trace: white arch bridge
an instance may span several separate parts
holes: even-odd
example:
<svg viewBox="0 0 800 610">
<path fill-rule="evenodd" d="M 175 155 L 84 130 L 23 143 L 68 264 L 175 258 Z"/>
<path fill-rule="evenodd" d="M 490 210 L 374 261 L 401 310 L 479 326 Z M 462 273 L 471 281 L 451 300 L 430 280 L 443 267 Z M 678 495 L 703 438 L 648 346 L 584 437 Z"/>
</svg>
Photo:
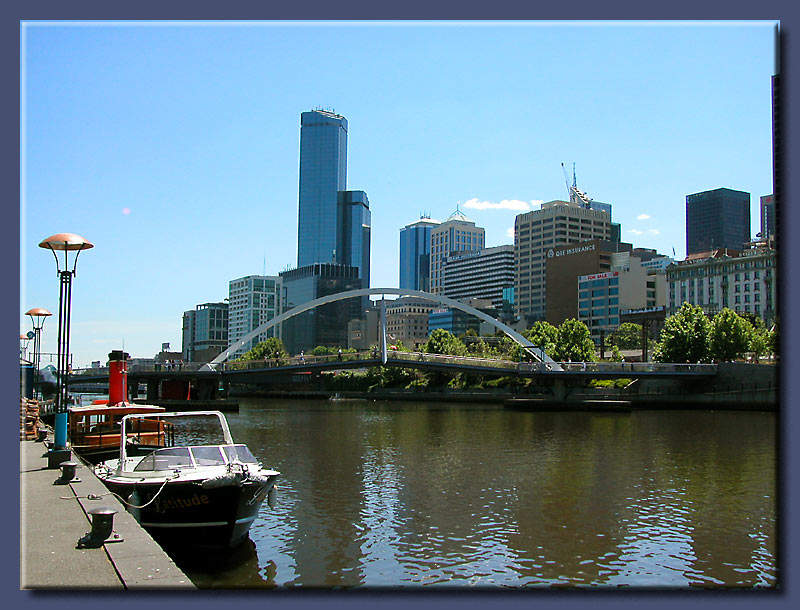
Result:
<svg viewBox="0 0 800 610">
<path fill-rule="evenodd" d="M 338 293 L 319 298 L 297 306 L 259 326 L 220 354 L 209 363 L 211 368 L 227 360 L 230 354 L 235 352 L 253 339 L 284 321 L 297 315 L 326 304 L 351 298 L 375 295 L 391 295 L 415 297 L 441 304 L 470 314 L 488 323 L 504 333 L 524 349 L 538 361 L 549 363 L 552 370 L 562 370 L 560 366 L 540 348 L 534 345 L 522 335 L 487 314 L 454 299 L 418 290 L 387 288 L 364 288 Z M 381 299 L 380 325 L 382 361 L 385 365 L 387 358 L 386 323 L 385 299 Z"/>
</svg>

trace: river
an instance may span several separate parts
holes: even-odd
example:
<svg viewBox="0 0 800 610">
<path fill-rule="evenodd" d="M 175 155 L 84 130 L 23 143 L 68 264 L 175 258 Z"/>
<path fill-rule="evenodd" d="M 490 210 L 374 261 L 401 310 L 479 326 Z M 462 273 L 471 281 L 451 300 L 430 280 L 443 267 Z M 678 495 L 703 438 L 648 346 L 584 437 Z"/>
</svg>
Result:
<svg viewBox="0 0 800 610">
<path fill-rule="evenodd" d="M 406 402 L 241 399 L 239 413 L 227 415 L 235 440 L 246 443 L 265 465 L 280 470 L 278 505 L 271 509 L 265 502 L 245 544 L 232 555 L 174 557 L 199 588 L 498 588 L 502 587 L 769 588 L 777 586 L 777 414 L 745 411 L 667 410 L 591 414 L 511 411 L 495 405 Z"/>
</svg>

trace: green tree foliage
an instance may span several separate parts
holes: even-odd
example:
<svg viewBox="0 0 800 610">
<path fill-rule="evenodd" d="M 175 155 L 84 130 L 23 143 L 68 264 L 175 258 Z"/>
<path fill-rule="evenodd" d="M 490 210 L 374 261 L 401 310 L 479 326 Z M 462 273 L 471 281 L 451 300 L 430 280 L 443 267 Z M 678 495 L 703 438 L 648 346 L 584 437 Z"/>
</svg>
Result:
<svg viewBox="0 0 800 610">
<path fill-rule="evenodd" d="M 463 342 L 451 333 L 443 329 L 435 329 L 430 335 L 427 342 L 422 347 L 422 351 L 426 353 L 465 356 L 467 355 L 467 350 Z"/>
<path fill-rule="evenodd" d="M 535 321 L 529 330 L 522 332 L 523 336 L 530 340 L 535 346 L 544 349 L 549 356 L 555 350 L 559 335 L 559 329 L 545 321 Z"/>
<path fill-rule="evenodd" d="M 705 315 L 701 307 L 684 302 L 678 312 L 666 319 L 660 337 L 660 341 L 653 354 L 654 361 L 663 362 L 681 363 L 692 362 L 707 362 L 709 358 L 709 343 L 708 339 L 711 323 Z"/>
<path fill-rule="evenodd" d="M 756 362 L 763 356 L 769 352 L 770 348 L 770 339 L 769 332 L 766 328 L 763 321 L 760 317 L 757 317 L 751 321 L 752 326 L 749 350 L 753 355 Z"/>
<path fill-rule="evenodd" d="M 590 332 L 586 324 L 576 319 L 572 318 L 564 321 L 558 328 L 556 347 L 552 355 L 553 359 L 559 361 L 587 362 L 595 360 L 595 346 L 590 336 Z"/>
<path fill-rule="evenodd" d="M 619 325 L 619 327 L 612 333 L 610 337 L 612 344 L 617 346 L 622 349 L 636 349 L 641 348 L 642 326 L 631 322 L 626 322 Z"/>
<path fill-rule="evenodd" d="M 289 355 L 281 339 L 275 337 L 271 337 L 266 340 L 259 343 L 237 360 L 244 360 L 277 359 L 287 358 Z"/>
<path fill-rule="evenodd" d="M 751 342 L 752 326 L 748 321 L 729 308 L 725 308 L 713 318 L 709 334 L 709 350 L 712 358 L 722 361 L 732 361 L 743 356 L 748 351 Z"/>
</svg>

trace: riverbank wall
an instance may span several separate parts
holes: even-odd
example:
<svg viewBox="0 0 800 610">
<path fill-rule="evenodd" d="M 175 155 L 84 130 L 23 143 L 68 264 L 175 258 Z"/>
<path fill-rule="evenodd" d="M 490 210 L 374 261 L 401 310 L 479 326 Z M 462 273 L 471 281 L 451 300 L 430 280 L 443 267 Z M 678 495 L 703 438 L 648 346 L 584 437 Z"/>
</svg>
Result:
<svg viewBox="0 0 800 610">
<path fill-rule="evenodd" d="M 464 403 L 510 404 L 513 400 L 520 406 L 524 400 L 532 404 L 572 407 L 589 403 L 598 404 L 604 401 L 611 403 L 627 402 L 632 409 L 665 408 L 777 410 L 779 403 L 779 366 L 744 363 L 720 363 L 718 367 L 718 374 L 712 379 L 690 381 L 674 379 L 652 379 L 641 377 L 632 379 L 623 387 L 593 388 L 577 383 L 572 385 L 561 400 L 556 400 L 550 386 L 537 384 L 522 388 L 376 388 L 370 391 L 303 390 L 299 391 L 238 387 L 231 387 L 231 396 L 285 399 L 311 399 L 425 401 Z"/>
</svg>

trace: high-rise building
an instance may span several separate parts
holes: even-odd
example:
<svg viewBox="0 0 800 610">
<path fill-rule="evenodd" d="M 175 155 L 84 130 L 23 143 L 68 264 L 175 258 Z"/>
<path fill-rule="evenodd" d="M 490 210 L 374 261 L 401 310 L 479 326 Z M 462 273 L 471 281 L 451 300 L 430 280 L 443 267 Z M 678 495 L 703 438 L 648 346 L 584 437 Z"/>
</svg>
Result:
<svg viewBox="0 0 800 610">
<path fill-rule="evenodd" d="M 282 281 L 279 276 L 271 276 L 251 275 L 229 281 L 228 338 L 228 347 L 232 346 L 249 333 L 268 321 L 281 314 L 281 293 Z M 270 329 L 253 339 L 230 355 L 231 360 L 239 357 L 256 345 L 270 337 L 281 337 L 281 330 L 280 325 Z"/>
<path fill-rule="evenodd" d="M 760 214 L 761 236 L 761 240 L 767 240 L 771 237 L 775 236 L 776 231 L 775 220 L 775 196 L 771 194 L 771 195 L 762 196 L 760 199 Z"/>
<path fill-rule="evenodd" d="M 400 232 L 399 288 L 430 292 L 431 244 L 431 230 L 441 223 L 437 220 L 433 220 L 428 217 L 422 217 L 417 221 L 405 226 Z"/>
<path fill-rule="evenodd" d="M 429 301 L 412 297 L 401 297 L 393 301 L 388 301 L 386 305 L 386 319 L 388 339 L 392 342 L 401 341 L 407 347 L 417 349 L 428 340 L 428 317 L 430 312 L 437 307 Z"/>
<path fill-rule="evenodd" d="M 317 263 L 345 264 L 357 268 L 364 286 L 369 287 L 370 267 L 371 213 L 365 191 L 348 191 L 346 186 L 348 122 L 345 117 L 325 110 L 314 110 L 301 113 L 298 224 L 298 269 Z"/>
<path fill-rule="evenodd" d="M 443 259 L 443 296 L 465 302 L 469 299 L 489 299 L 499 315 L 503 308 L 503 290 L 514 286 L 514 248 L 511 244 L 453 254 Z"/>
<path fill-rule="evenodd" d="M 336 262 L 339 219 L 339 192 L 346 190 L 347 150 L 347 134 L 348 124 L 345 117 L 323 110 L 315 110 L 301 113 L 298 225 L 298 268 L 314 263 Z"/>
<path fill-rule="evenodd" d="M 479 250 L 484 247 L 485 233 L 484 229 L 477 226 L 458 209 L 443 222 L 431 228 L 431 239 L 430 292 L 434 294 L 442 294 L 444 290 L 444 262 L 446 258 L 460 253 Z"/>
<path fill-rule="evenodd" d="M 750 239 L 750 193 L 725 188 L 718 189 L 687 195 L 686 200 L 686 249 L 687 255 L 723 248 L 742 249 Z"/>
<path fill-rule="evenodd" d="M 295 354 L 304 351 L 308 351 L 317 346 L 344 347 L 348 346 L 348 326 L 351 321 L 364 317 L 363 298 L 352 298 L 323 305 L 302 313 L 283 322 L 282 339 L 288 351 Z M 285 311 L 313 300 L 338 293 L 363 288 L 358 268 L 348 265 L 328 263 L 316 263 L 280 273 L 283 288 L 282 306 Z"/>
<path fill-rule="evenodd" d="M 182 348 L 182 357 L 185 362 L 208 362 L 228 347 L 228 323 L 229 303 L 208 303 L 197 305 L 195 309 L 184 312 L 183 317 Z"/>
<path fill-rule="evenodd" d="M 514 250 L 515 254 L 515 305 L 519 316 L 527 326 L 538 320 L 544 320 L 546 309 L 546 281 L 545 274 L 547 257 L 557 248 L 590 240 L 612 241 L 613 229 L 609 212 L 605 209 L 593 209 L 576 202 L 552 201 L 541 205 L 540 209 L 518 215 L 515 220 Z"/>
</svg>

